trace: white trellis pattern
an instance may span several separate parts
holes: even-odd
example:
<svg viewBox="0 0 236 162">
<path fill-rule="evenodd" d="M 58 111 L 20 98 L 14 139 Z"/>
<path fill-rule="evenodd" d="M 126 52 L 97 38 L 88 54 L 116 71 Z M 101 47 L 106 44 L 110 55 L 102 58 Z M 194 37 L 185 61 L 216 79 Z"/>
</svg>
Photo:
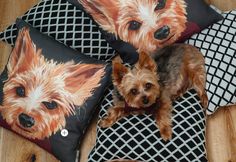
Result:
<svg viewBox="0 0 236 162">
<path fill-rule="evenodd" d="M 199 102 L 199 98 L 194 90 L 190 90 L 174 103 L 172 122 L 173 126 L 173 139 L 168 142 L 164 142 L 161 138 L 154 119 L 150 114 L 138 115 L 130 115 L 121 119 L 111 127 L 105 129 L 98 127 L 97 130 L 97 137 L 96 144 L 89 157 L 89 162 L 103 162 L 107 160 L 118 159 L 116 158 L 133 159 L 148 162 L 167 161 L 165 162 L 180 161 L 197 161 L 202 162 L 206 161 L 205 142 L 205 116 L 204 111 Z M 101 105 L 101 110 L 99 116 L 100 120 L 105 115 L 107 110 L 112 104 L 112 86 L 107 91 L 107 93 Z"/>
<path fill-rule="evenodd" d="M 91 20 L 89 16 L 79 9 L 65 0 L 42 0 L 42 1 L 27 11 L 21 18 L 25 21 L 30 24 L 41 32 L 46 34 L 67 45 L 68 46 L 94 58 L 102 60 L 108 60 L 114 55 L 115 51 L 111 48 L 107 42 L 103 37 L 96 24 Z M 16 25 L 12 24 L 4 31 L 0 33 L 0 39 L 5 41 L 14 46 L 15 41 L 17 32 Z"/>
<path fill-rule="evenodd" d="M 220 106 L 224 106 L 228 104 L 236 104 L 236 9 L 222 14 L 224 17 L 224 19 L 218 22 L 207 28 L 200 33 L 194 35 L 189 39 L 185 42 L 198 47 L 203 54 L 205 58 L 205 62 L 207 74 L 207 83 L 206 87 L 207 93 L 209 100 L 209 105 L 207 110 L 207 114 L 212 114 Z"/>
</svg>

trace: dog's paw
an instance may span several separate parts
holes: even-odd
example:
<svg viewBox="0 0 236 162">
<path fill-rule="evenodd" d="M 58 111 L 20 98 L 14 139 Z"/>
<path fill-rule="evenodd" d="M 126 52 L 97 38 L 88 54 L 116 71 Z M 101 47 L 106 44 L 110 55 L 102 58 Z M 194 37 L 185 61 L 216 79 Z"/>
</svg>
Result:
<svg viewBox="0 0 236 162">
<path fill-rule="evenodd" d="M 160 128 L 160 132 L 161 136 L 165 142 L 166 141 L 173 139 L 172 138 L 172 128 L 170 126 L 167 126 Z"/>
<path fill-rule="evenodd" d="M 205 93 L 200 97 L 201 105 L 204 106 L 202 107 L 206 109 L 208 106 L 208 98 L 206 93 Z"/>
<path fill-rule="evenodd" d="M 101 119 L 99 123 L 99 125 L 101 128 L 105 128 L 110 127 L 115 123 L 107 117 L 105 117 Z"/>
</svg>

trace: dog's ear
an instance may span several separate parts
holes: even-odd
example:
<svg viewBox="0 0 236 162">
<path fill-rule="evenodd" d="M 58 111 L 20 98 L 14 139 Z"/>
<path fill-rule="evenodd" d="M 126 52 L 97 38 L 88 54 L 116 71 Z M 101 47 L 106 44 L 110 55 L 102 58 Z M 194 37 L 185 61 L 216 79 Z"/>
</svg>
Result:
<svg viewBox="0 0 236 162">
<path fill-rule="evenodd" d="M 136 65 L 137 68 L 145 68 L 154 72 L 156 72 L 157 68 L 157 66 L 155 62 L 148 54 L 144 52 L 140 52 L 139 56 L 139 60 Z"/>
<path fill-rule="evenodd" d="M 112 73 L 113 81 L 115 85 L 119 85 L 121 82 L 124 76 L 124 75 L 128 73 L 128 68 L 124 66 L 121 62 L 116 59 L 117 60 L 113 60 L 112 65 L 112 69 L 113 67 Z"/>
<path fill-rule="evenodd" d="M 104 65 L 94 64 L 75 64 L 77 65 L 72 65 L 68 70 L 68 74 L 65 79 L 65 90 L 67 90 L 72 96 L 73 103 L 78 106 L 81 106 L 85 101 L 88 97 L 92 96 L 93 92 L 94 89 L 100 85 L 100 82 L 103 77 L 105 73 L 105 67 Z"/>
<path fill-rule="evenodd" d="M 38 52 L 41 53 L 41 50 L 36 51 L 36 47 L 34 43 L 32 41 L 30 37 L 29 30 L 28 28 L 23 28 L 19 31 L 18 36 L 15 45 L 11 53 L 8 64 L 7 63 L 8 74 L 12 75 L 17 72 L 18 73 L 23 72 L 29 69 L 32 65 L 37 63 L 39 62 L 39 58 L 37 54 Z"/>
<path fill-rule="evenodd" d="M 104 30 L 114 34 L 116 35 L 116 21 L 118 16 L 119 8 L 119 4 L 117 0 L 78 0 L 82 5 L 84 8 L 93 18 Z"/>
</svg>

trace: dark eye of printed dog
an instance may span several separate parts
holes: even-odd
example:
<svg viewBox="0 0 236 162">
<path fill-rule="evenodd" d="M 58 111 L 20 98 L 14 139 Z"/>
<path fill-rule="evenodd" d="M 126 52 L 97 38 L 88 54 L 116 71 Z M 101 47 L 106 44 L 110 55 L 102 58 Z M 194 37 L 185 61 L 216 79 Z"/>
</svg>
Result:
<svg viewBox="0 0 236 162">
<path fill-rule="evenodd" d="M 25 97 L 25 88 L 22 86 L 18 87 L 16 87 L 16 94 L 20 97 Z"/>
<path fill-rule="evenodd" d="M 132 30 L 137 30 L 141 27 L 141 23 L 137 21 L 133 21 L 135 20 L 129 22 L 129 28 L 127 29 Z"/>
<path fill-rule="evenodd" d="M 51 110 L 57 108 L 58 105 L 57 104 L 55 101 L 50 101 L 52 102 L 43 101 L 45 102 L 42 102 L 47 109 Z"/>
<path fill-rule="evenodd" d="M 145 90 L 149 90 L 152 86 L 152 84 L 148 82 L 148 83 L 145 84 Z"/>
<path fill-rule="evenodd" d="M 158 10 L 163 9 L 165 7 L 166 1 L 167 0 L 158 0 L 157 6 L 155 7 L 155 11 Z"/>
<path fill-rule="evenodd" d="M 132 95 L 137 95 L 138 94 L 138 90 L 134 88 L 133 87 L 130 91 Z"/>
</svg>

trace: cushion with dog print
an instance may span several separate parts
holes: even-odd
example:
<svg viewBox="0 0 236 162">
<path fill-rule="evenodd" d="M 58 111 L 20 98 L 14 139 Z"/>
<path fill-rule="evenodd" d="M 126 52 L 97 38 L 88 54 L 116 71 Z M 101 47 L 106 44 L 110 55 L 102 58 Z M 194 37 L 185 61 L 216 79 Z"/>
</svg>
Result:
<svg viewBox="0 0 236 162">
<path fill-rule="evenodd" d="M 222 19 L 222 16 L 214 10 L 202 0 L 195 1 L 191 0 L 139 0 L 135 1 L 131 0 L 120 0 L 116 1 L 112 0 L 95 0 L 91 1 L 87 0 L 67 0 L 74 4 L 79 8 L 87 12 L 100 27 L 103 34 L 104 34 L 106 39 L 114 49 L 118 50 L 127 44 L 120 45 L 125 42 L 129 43 L 135 47 L 134 50 L 143 51 L 151 53 L 155 52 L 157 49 L 176 42 L 182 42 L 195 33 L 197 33 L 213 23 Z M 131 54 L 135 53 L 128 48 L 124 51 L 124 54 Z"/>
<path fill-rule="evenodd" d="M 70 162 L 75 161 L 77 152 L 77 147 L 84 132 L 93 115 L 92 115 L 100 100 L 104 90 L 109 85 L 111 66 L 101 61 L 91 58 L 71 49 L 34 29 L 27 24 L 22 20 L 18 19 L 16 23 L 18 30 L 18 36 L 6 66 L 0 78 L 0 114 L 0 125 L 34 142 L 54 155 L 62 162 Z"/>
</svg>

